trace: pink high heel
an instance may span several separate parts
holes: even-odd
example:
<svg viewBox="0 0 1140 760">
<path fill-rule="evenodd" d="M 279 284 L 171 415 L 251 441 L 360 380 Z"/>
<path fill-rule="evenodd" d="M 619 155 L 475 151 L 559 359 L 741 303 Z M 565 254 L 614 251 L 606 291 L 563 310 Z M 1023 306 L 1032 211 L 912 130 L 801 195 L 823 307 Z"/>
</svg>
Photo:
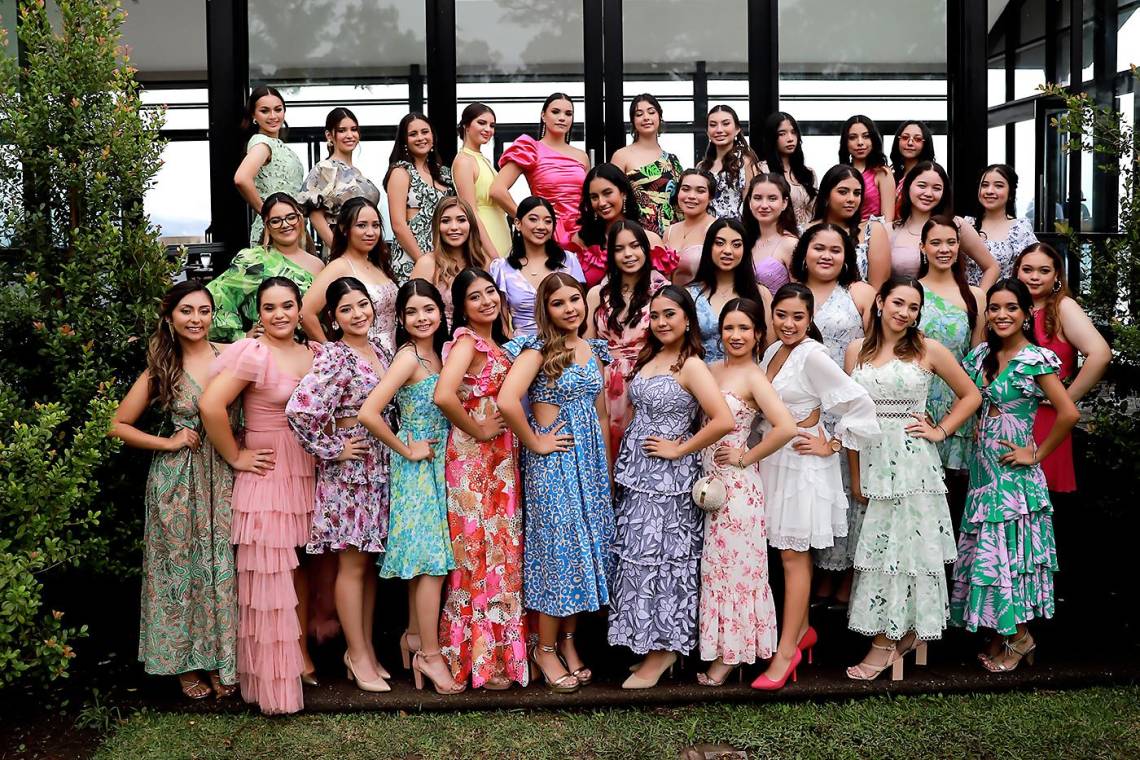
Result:
<svg viewBox="0 0 1140 760">
<path fill-rule="evenodd" d="M 803 659 L 801 651 L 797 648 L 786 671 L 780 680 L 775 681 L 762 674 L 752 682 L 751 687 L 758 690 L 773 691 L 781 689 L 785 686 L 790 677 L 793 682 L 797 681 L 796 671 Z"/>
<path fill-rule="evenodd" d="M 807 661 L 809 665 L 813 663 L 813 648 L 818 642 L 818 635 L 816 630 L 810 625 L 797 644 L 797 649 L 803 653 L 806 649 Z"/>
</svg>

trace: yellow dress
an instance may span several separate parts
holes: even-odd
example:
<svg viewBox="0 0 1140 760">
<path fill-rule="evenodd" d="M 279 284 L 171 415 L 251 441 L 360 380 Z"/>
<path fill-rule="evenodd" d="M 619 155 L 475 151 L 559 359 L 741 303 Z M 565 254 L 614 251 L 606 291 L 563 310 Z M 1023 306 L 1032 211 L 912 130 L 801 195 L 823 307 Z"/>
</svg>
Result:
<svg viewBox="0 0 1140 760">
<path fill-rule="evenodd" d="M 505 214 L 490 198 L 490 190 L 497 174 L 491 162 L 481 153 L 463 146 L 462 152 L 474 158 L 479 170 L 475 182 L 475 189 L 477 204 L 476 211 L 496 250 L 500 256 L 506 256 L 510 250 L 511 238 Z"/>
</svg>

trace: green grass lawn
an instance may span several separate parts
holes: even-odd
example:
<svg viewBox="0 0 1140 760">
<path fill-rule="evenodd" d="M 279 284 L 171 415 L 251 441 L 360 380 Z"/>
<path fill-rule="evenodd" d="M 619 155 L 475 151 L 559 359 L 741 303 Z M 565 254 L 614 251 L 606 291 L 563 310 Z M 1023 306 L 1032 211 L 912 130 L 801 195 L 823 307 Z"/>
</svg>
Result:
<svg viewBox="0 0 1140 760">
<path fill-rule="evenodd" d="M 728 705 L 634 709 L 628 708 L 577 712 L 513 711 L 405 715 L 381 713 L 318 714 L 272 719 L 251 715 L 202 715 L 138 713 L 114 730 L 96 756 L 101 759 L 258 758 L 277 760 L 336 758 L 527 758 L 677 758 L 683 749 L 697 743 L 728 744 L 761 758 L 897 758 L 908 760 L 931 758 L 1140 758 L 1140 686 L 1073 691 L 864 699 L 845 703 Z"/>
</svg>

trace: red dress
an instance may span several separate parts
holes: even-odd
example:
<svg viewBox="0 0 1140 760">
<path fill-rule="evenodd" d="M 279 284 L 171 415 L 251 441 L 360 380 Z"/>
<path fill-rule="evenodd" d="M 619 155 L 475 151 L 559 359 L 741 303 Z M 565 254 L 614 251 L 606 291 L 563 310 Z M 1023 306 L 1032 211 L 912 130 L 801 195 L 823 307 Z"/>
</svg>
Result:
<svg viewBox="0 0 1140 760">
<path fill-rule="evenodd" d="M 1041 462 L 1050 491 L 1065 493 L 1076 491 L 1076 486 L 1071 433 L 1063 439 L 1057 448 Z M 1034 336 L 1038 345 L 1054 352 L 1061 361 L 1060 379 L 1066 384 L 1076 373 L 1077 352 L 1074 346 L 1062 338 L 1059 334 L 1050 338 L 1046 333 L 1044 318 L 1038 318 L 1041 312 L 1038 310 L 1034 312 Z M 1047 437 L 1056 421 L 1056 411 L 1051 405 L 1043 404 L 1038 408 L 1034 422 L 1034 438 L 1038 445 Z"/>
</svg>

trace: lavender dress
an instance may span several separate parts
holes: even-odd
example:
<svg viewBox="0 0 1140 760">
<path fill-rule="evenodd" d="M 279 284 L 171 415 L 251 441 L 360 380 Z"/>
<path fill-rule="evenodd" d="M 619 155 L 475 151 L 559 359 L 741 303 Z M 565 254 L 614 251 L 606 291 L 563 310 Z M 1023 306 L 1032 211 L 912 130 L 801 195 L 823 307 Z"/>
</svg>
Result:
<svg viewBox="0 0 1140 760">
<path fill-rule="evenodd" d="M 537 335 L 534 301 L 537 294 L 536 290 L 522 273 L 516 269 L 504 258 L 497 258 L 490 264 L 488 272 L 492 277 L 497 287 L 504 295 L 515 335 Z M 567 251 L 561 268 L 557 271 L 567 273 L 581 282 L 585 283 L 585 277 L 578 259 L 574 253 Z"/>
<path fill-rule="evenodd" d="M 699 562 L 703 543 L 703 519 L 691 496 L 692 485 L 702 472 L 699 454 L 692 454 L 672 461 L 647 455 L 642 446 L 649 435 L 675 439 L 691 435 L 699 409 L 696 399 L 682 388 L 671 374 L 650 377 L 634 376 L 628 387 L 635 414 L 622 442 L 615 466 L 616 500 L 616 535 L 613 546 L 617 561 L 612 583 L 608 641 L 612 645 L 624 645 L 640 655 L 660 649 L 685 654 L 698 645 Z"/>
</svg>

